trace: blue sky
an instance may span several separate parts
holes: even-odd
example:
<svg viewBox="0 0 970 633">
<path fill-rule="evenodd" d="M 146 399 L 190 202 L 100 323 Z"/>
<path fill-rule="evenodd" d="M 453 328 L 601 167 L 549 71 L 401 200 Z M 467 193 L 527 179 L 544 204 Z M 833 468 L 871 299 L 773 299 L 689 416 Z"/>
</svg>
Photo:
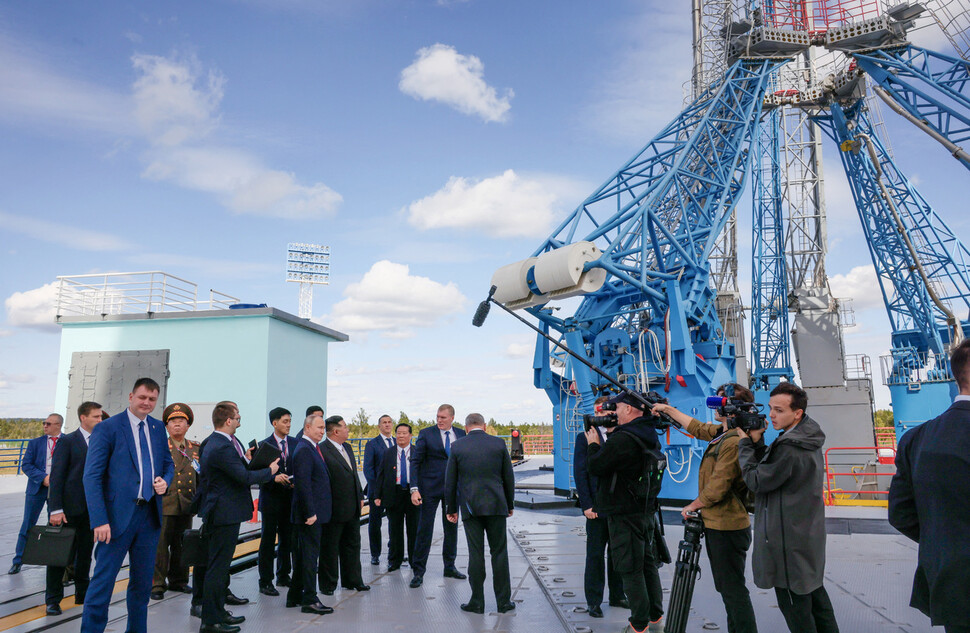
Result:
<svg viewBox="0 0 970 633">
<path fill-rule="evenodd" d="M 443 401 L 501 420 L 544 421 L 552 417 L 545 396 L 531 387 L 532 336 L 509 317 L 494 313 L 480 331 L 468 325 L 496 267 L 527 257 L 558 220 L 678 113 L 690 71 L 690 23 L 687 3 L 621 0 L 599 3 L 550 1 L 219 0 L 210 2 L 12 2 L 0 7 L 0 297 L 0 416 L 45 416 L 54 401 L 59 337 L 51 318 L 52 281 L 59 275 L 158 269 L 241 298 L 297 312 L 297 286 L 283 282 L 283 258 L 287 241 L 323 242 L 333 248 L 331 285 L 315 290 L 314 319 L 350 334 L 352 342 L 331 346 L 328 409 L 349 415 L 358 409 L 429 418 Z M 854 294 L 859 324 L 847 337 L 848 352 L 876 356 L 888 348 L 888 323 L 865 269 L 870 263 L 836 154 L 826 146 L 830 252 L 827 268 L 838 294 Z M 898 161 L 959 235 L 968 236 L 965 170 L 915 131 L 891 119 L 889 128 Z M 742 279 L 750 269 L 750 202 L 740 204 Z M 940 34 L 929 28 L 919 34 L 927 43 L 944 48 Z"/>
</svg>

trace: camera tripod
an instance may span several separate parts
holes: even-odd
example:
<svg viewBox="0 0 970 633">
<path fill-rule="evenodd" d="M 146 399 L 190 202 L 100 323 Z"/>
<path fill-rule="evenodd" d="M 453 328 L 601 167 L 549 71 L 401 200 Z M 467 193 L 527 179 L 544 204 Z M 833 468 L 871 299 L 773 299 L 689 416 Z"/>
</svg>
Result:
<svg viewBox="0 0 970 633">
<path fill-rule="evenodd" d="M 698 563 L 701 550 L 701 540 L 704 534 L 703 521 L 698 513 L 689 513 L 684 521 L 684 537 L 679 544 L 674 576 L 667 613 L 667 622 L 665 628 L 666 633 L 684 633 L 685 631 L 696 580 L 700 572 L 700 568 Z"/>
</svg>

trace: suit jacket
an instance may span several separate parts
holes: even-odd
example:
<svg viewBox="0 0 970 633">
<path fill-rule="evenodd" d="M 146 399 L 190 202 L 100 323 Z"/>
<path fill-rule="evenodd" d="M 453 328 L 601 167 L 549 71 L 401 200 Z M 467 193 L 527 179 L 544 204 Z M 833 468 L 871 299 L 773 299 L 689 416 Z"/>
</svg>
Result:
<svg viewBox="0 0 970 633">
<path fill-rule="evenodd" d="M 192 515 L 192 502 L 196 492 L 198 475 L 194 464 L 199 458 L 199 444 L 190 440 L 184 439 L 184 446 L 181 451 L 176 446 L 169 437 L 168 444 L 169 450 L 173 460 L 175 471 L 173 481 L 163 497 L 163 514 L 167 516 Z"/>
<path fill-rule="evenodd" d="M 598 477 L 590 473 L 587 467 L 586 461 L 588 453 L 588 441 L 584 433 L 579 433 L 576 438 L 574 449 L 574 480 L 579 500 L 580 508 L 584 511 L 591 508 L 600 515 L 600 505 L 596 503 L 596 492 L 598 488 Z"/>
<path fill-rule="evenodd" d="M 127 408 L 120 413 L 98 424 L 94 429 L 90 438 L 84 471 L 83 480 L 91 528 L 110 523 L 112 534 L 119 535 L 128 527 L 139 493 L 140 468 Z M 166 432 L 160 420 L 147 416 L 147 433 L 152 455 L 153 477 L 162 477 L 170 487 L 174 474 L 174 465 L 168 448 Z M 162 496 L 153 494 L 151 508 L 156 512 L 160 525 L 162 514 Z"/>
<path fill-rule="evenodd" d="M 266 513 L 284 506 L 288 512 L 292 499 L 294 489 L 289 486 L 271 481 L 261 485 L 259 489 L 259 511 Z M 285 439 L 287 448 L 288 460 L 281 455 L 279 464 L 280 468 L 277 474 L 283 473 L 292 477 L 294 473 L 293 466 L 294 454 L 298 446 L 299 440 L 288 435 Z M 260 443 L 267 443 L 276 448 L 280 447 L 274 433 Z"/>
<path fill-rule="evenodd" d="M 456 441 L 452 447 L 451 455 L 448 461 L 445 483 L 445 502 L 446 514 L 458 513 L 458 499 L 461 498 L 461 512 L 463 516 L 507 516 L 514 506 L 514 475 L 510 456 L 504 440 L 481 431 L 475 431 Z"/>
<path fill-rule="evenodd" d="M 331 480 L 328 467 L 322 455 L 310 441 L 301 439 L 289 456 L 292 464 L 294 485 L 290 518 L 293 524 L 302 524 L 314 514 L 317 518 L 315 526 L 331 521 L 332 513 Z"/>
<path fill-rule="evenodd" d="M 351 466 L 347 462 L 332 443 L 325 440 L 319 445 L 328 469 L 331 485 L 332 511 L 331 522 L 346 522 L 360 516 L 360 503 L 363 498 L 363 492 L 357 472 L 356 463 L 351 446 L 348 442 L 344 442 L 343 446 L 350 456 Z"/>
<path fill-rule="evenodd" d="M 397 482 L 397 473 L 399 468 L 398 449 L 396 443 L 393 449 L 385 449 L 381 463 L 377 471 L 377 475 L 372 490 L 372 498 L 381 499 L 381 508 L 388 510 L 394 510 L 401 509 L 407 505 L 411 504 L 410 495 L 410 481 L 407 489 L 402 488 Z"/>
<path fill-rule="evenodd" d="M 435 426 L 431 426 L 420 431 L 418 438 L 411 452 L 412 473 L 414 480 L 411 484 L 412 488 L 416 486 L 422 496 L 439 497 L 444 496 L 444 484 L 448 458 L 442 441 L 440 429 Z M 465 431 L 455 427 L 451 427 L 457 439 L 465 436 Z"/>
<path fill-rule="evenodd" d="M 202 456 L 201 469 L 205 475 L 203 499 L 199 513 L 206 525 L 217 526 L 243 522 L 251 518 L 253 510 L 251 486 L 269 481 L 273 476 L 271 468 L 249 471 L 244 459 L 238 453 L 231 441 L 219 433 L 213 433 L 207 440 L 207 444 Z"/>
<path fill-rule="evenodd" d="M 965 502 L 970 496 L 970 401 L 957 401 L 942 415 L 906 432 L 900 440 L 896 460 L 896 471 L 889 490 L 889 522 L 903 534 L 919 543 L 917 568 L 915 573 L 910 604 L 929 616 L 933 625 L 965 625 L 967 615 L 966 596 L 970 594 L 970 506 Z"/>
<path fill-rule="evenodd" d="M 48 489 L 43 486 L 43 481 L 46 476 L 47 443 L 48 437 L 46 434 L 39 437 L 31 439 L 27 444 L 21 463 L 21 470 L 28 478 L 28 483 L 26 491 L 27 495 L 47 494 Z"/>
<path fill-rule="evenodd" d="M 385 453 L 388 449 L 384 437 L 379 434 L 378 436 L 369 440 L 365 446 L 363 462 L 363 471 L 368 487 L 368 498 L 376 498 L 374 494 L 375 484 L 382 461 Z M 396 441 L 392 435 L 391 443 L 396 446 Z"/>
<path fill-rule="evenodd" d="M 88 448 L 80 429 L 60 437 L 52 457 L 52 464 L 49 485 L 48 508 L 52 513 L 59 510 L 70 516 L 79 516 L 88 514 L 83 482 L 83 476 Z"/>
</svg>

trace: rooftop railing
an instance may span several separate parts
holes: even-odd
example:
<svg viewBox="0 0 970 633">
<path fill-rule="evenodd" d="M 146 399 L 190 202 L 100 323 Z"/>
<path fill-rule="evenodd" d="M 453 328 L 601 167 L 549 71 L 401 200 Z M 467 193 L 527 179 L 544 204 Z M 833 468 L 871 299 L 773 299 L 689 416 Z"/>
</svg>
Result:
<svg viewBox="0 0 970 633">
<path fill-rule="evenodd" d="M 137 314 L 224 309 L 240 301 L 235 297 L 210 289 L 207 298 L 200 299 L 197 285 L 191 282 L 160 271 L 136 272 L 59 276 L 56 309 L 57 316 L 98 316 L 122 314 Z"/>
</svg>

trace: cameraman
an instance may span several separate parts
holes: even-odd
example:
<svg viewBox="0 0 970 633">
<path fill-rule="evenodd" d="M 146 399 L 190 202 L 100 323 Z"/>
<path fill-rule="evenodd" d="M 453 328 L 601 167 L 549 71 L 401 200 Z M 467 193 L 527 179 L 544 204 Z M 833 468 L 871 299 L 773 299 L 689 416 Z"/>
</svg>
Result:
<svg viewBox="0 0 970 633">
<path fill-rule="evenodd" d="M 620 575 L 631 610 L 629 630 L 635 633 L 647 631 L 662 631 L 663 595 L 657 564 L 655 511 L 663 470 L 657 470 L 646 482 L 643 476 L 647 470 L 648 457 L 643 447 L 662 455 L 655 428 L 642 409 L 644 405 L 631 396 L 620 394 L 607 401 L 615 405 L 618 426 L 602 446 L 598 429 L 594 427 L 585 433 L 588 446 L 587 468 L 590 473 L 598 478 L 597 500 L 608 521 L 610 549 L 617 571 Z"/>
<path fill-rule="evenodd" d="M 705 424 L 666 404 L 656 404 L 652 409 L 655 414 L 666 413 L 697 439 L 710 442 L 702 458 L 699 469 L 699 496 L 681 511 L 685 518 L 688 512 L 699 511 L 703 519 L 707 551 L 716 590 L 721 594 L 727 615 L 727 628 L 729 633 L 757 633 L 756 619 L 745 580 L 746 555 L 752 540 L 749 515 L 743 501 L 747 494 L 747 489 L 742 479 L 738 458 L 739 431 L 731 424 L 735 416 L 725 416 L 719 409 L 714 418 L 721 424 Z M 717 388 L 717 396 L 724 397 L 729 388 L 733 388 L 734 398 L 747 403 L 754 403 L 754 393 L 741 385 L 730 383 Z"/>
<path fill-rule="evenodd" d="M 772 427 L 782 433 L 767 447 L 763 440 L 764 430 L 751 431 L 750 435 L 739 429 L 739 461 L 744 482 L 755 495 L 755 529 L 752 565 L 755 584 L 762 589 L 774 588 L 779 607 L 792 633 L 835 633 L 839 631 L 831 601 L 823 585 L 826 537 L 823 497 L 824 466 L 821 448 L 826 438 L 818 423 L 805 414 L 808 402 L 806 392 L 791 382 L 782 382 L 771 391 L 769 403 Z"/>
</svg>

